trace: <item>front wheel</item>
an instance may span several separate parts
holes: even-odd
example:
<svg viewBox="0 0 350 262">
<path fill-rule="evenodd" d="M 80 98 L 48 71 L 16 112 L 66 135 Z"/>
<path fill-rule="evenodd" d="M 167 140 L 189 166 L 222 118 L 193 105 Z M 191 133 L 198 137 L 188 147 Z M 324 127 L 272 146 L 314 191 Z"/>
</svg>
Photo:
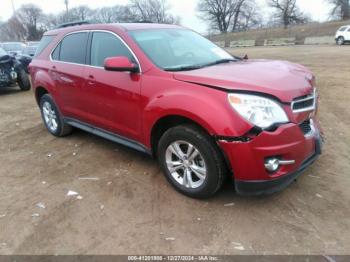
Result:
<svg viewBox="0 0 350 262">
<path fill-rule="evenodd" d="M 337 43 L 338 45 L 342 45 L 346 42 L 345 41 L 344 37 L 341 36 L 337 38 Z"/>
<path fill-rule="evenodd" d="M 20 88 L 22 91 L 26 91 L 30 90 L 31 86 L 29 78 L 27 74 L 24 69 L 21 69 L 18 73 L 18 84 Z"/>
<path fill-rule="evenodd" d="M 182 125 L 169 129 L 161 138 L 158 145 L 158 158 L 162 169 L 167 179 L 176 190 L 190 197 L 197 198 L 208 198 L 217 192 L 221 187 L 224 180 L 226 169 L 222 155 L 218 147 L 212 140 L 210 136 L 197 127 L 192 125 Z"/>
</svg>

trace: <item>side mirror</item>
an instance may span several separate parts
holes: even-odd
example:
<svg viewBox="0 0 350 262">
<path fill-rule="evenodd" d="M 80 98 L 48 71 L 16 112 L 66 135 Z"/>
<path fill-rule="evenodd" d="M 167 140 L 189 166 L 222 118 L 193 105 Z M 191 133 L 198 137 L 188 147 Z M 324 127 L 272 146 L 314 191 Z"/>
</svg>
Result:
<svg viewBox="0 0 350 262">
<path fill-rule="evenodd" d="M 126 72 L 130 72 L 135 73 L 139 72 L 139 66 L 133 63 L 126 57 L 108 57 L 110 58 L 106 58 L 104 62 L 104 66 L 105 70 L 109 71 Z"/>
</svg>

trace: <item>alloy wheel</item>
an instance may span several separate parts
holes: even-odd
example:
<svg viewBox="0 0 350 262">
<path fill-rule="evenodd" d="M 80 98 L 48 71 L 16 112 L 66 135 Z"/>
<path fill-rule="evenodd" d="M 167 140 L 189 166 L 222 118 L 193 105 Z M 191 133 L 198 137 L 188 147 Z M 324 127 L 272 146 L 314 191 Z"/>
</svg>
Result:
<svg viewBox="0 0 350 262">
<path fill-rule="evenodd" d="M 51 132 L 56 132 L 58 125 L 57 116 L 55 111 L 50 103 L 46 101 L 46 102 L 43 103 L 42 109 L 45 122 Z"/>
<path fill-rule="evenodd" d="M 195 189 L 203 185 L 207 175 L 207 170 L 205 162 L 203 157 L 199 150 L 193 145 L 185 141 L 175 141 L 169 145 L 166 151 L 166 164 L 169 171 L 174 180 L 181 185 L 187 188 Z"/>
</svg>

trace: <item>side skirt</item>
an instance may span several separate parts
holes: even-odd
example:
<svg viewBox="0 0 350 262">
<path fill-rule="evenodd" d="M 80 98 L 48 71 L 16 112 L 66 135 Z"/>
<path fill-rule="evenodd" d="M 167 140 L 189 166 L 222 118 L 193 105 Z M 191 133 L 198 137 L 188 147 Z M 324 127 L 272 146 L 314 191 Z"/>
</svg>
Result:
<svg viewBox="0 0 350 262">
<path fill-rule="evenodd" d="M 65 123 L 77 128 L 93 134 L 106 139 L 117 143 L 128 147 L 146 154 L 152 156 L 152 151 L 143 145 L 133 140 L 124 137 L 105 130 L 100 128 L 98 128 L 80 121 L 75 119 L 69 118 L 64 118 Z"/>
</svg>

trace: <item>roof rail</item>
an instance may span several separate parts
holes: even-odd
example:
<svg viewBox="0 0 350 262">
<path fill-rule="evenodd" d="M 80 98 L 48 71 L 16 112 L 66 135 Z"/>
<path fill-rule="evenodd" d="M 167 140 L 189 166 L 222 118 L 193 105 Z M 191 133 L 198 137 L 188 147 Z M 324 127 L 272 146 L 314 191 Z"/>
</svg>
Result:
<svg viewBox="0 0 350 262">
<path fill-rule="evenodd" d="M 148 20 L 139 20 L 137 21 L 133 22 L 135 23 L 154 23 L 152 21 Z"/>
<path fill-rule="evenodd" d="M 64 28 L 72 26 L 82 25 L 87 24 L 91 24 L 87 21 L 74 21 L 72 22 L 64 23 L 57 26 L 54 28 L 57 29 Z"/>
</svg>

